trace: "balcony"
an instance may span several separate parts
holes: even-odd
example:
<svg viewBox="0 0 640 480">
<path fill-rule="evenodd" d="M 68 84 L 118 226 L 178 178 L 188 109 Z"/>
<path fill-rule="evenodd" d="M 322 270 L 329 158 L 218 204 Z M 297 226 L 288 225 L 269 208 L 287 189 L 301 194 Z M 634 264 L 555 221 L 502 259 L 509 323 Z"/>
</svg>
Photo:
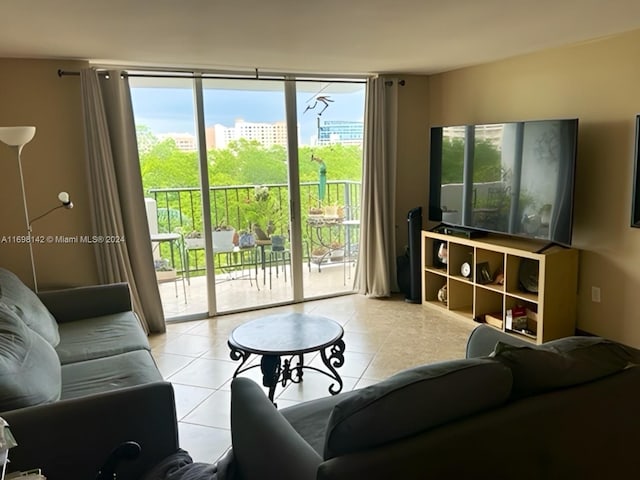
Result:
<svg viewBox="0 0 640 480">
<path fill-rule="evenodd" d="M 289 192 L 286 184 L 268 184 L 257 187 L 253 185 L 217 186 L 209 188 L 212 229 L 233 228 L 235 244 L 221 249 L 214 243 L 214 263 L 216 311 L 223 312 L 259 308 L 292 301 L 293 295 L 289 249 Z M 146 192 L 153 209 L 148 211 L 151 234 L 173 234 L 174 241 L 153 242 L 155 259 L 165 315 L 168 319 L 207 312 L 207 283 L 205 275 L 205 257 L 202 214 L 202 196 L 199 187 L 151 188 Z M 353 279 L 359 240 L 360 183 L 352 181 L 328 181 L 322 208 L 317 200 L 319 187 L 317 182 L 300 183 L 301 203 L 303 260 L 302 277 L 304 298 L 315 298 L 348 293 L 353 290 Z M 255 224 L 265 235 L 262 240 L 258 238 L 254 247 L 240 248 L 243 233 L 252 231 Z M 271 253 L 270 239 L 265 241 L 267 232 L 271 235 L 279 235 L 285 238 L 285 251 Z"/>
</svg>

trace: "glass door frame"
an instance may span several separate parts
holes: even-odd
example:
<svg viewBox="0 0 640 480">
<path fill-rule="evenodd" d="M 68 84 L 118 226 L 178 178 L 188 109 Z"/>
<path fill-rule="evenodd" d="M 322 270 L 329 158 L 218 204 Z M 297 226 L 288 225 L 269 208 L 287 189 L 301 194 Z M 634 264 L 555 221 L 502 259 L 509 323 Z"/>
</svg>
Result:
<svg viewBox="0 0 640 480">
<path fill-rule="evenodd" d="M 290 205 L 290 210 L 289 214 L 291 231 L 291 256 L 293 295 L 293 303 L 298 303 L 304 301 L 303 278 L 303 256 L 301 210 L 300 205 L 300 183 L 299 168 L 297 120 L 296 77 L 285 77 L 285 105 L 287 128 L 288 162 L 288 182 Z"/>
<path fill-rule="evenodd" d="M 267 80 L 283 82 L 287 136 L 287 166 L 288 176 L 291 255 L 291 278 L 294 297 L 289 301 L 263 305 L 265 308 L 305 301 L 303 278 L 304 261 L 303 228 L 301 210 L 301 194 L 299 160 L 297 97 L 297 83 L 307 81 L 345 83 L 366 83 L 366 76 L 341 77 L 317 75 L 311 76 L 288 74 L 265 74 L 261 77 L 241 74 L 237 76 L 202 71 L 191 73 L 193 93 L 195 122 L 195 130 L 202 207 L 205 252 L 213 252 L 210 181 L 209 183 L 204 102 L 204 89 L 203 80 L 221 78 L 243 80 Z M 250 310 L 255 308 L 245 308 L 222 312 L 218 312 L 215 285 L 214 255 L 206 254 L 205 259 L 205 268 L 207 308 L 206 312 L 189 314 L 175 318 L 176 321 L 191 320 Z M 153 74 L 142 74 L 142 76 L 153 76 Z M 183 78 L 187 75 L 176 75 Z M 165 76 L 158 73 L 158 77 Z M 334 295 L 325 295 L 318 298 Z M 337 295 L 346 294 L 342 292 Z"/>
</svg>

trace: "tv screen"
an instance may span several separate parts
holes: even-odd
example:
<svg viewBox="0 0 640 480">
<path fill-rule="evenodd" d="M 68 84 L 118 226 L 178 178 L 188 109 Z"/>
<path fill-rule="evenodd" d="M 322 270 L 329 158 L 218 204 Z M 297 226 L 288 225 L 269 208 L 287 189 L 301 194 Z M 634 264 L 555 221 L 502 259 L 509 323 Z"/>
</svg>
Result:
<svg viewBox="0 0 640 480">
<path fill-rule="evenodd" d="M 538 239 L 565 245 L 571 245 L 574 183 L 576 156 L 578 119 L 559 119 L 505 123 L 432 127 L 431 135 L 429 220 L 453 226 Z"/>
</svg>

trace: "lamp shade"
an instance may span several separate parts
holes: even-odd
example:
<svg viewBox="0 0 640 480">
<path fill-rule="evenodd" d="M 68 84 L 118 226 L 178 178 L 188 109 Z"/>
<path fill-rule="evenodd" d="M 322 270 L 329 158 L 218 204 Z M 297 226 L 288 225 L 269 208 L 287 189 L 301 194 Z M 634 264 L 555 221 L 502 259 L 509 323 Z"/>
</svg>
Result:
<svg viewBox="0 0 640 480">
<path fill-rule="evenodd" d="M 35 134 L 36 128 L 35 126 L 16 126 L 14 127 L 0 127 L 0 141 L 9 146 L 23 146 L 32 140 Z"/>
</svg>

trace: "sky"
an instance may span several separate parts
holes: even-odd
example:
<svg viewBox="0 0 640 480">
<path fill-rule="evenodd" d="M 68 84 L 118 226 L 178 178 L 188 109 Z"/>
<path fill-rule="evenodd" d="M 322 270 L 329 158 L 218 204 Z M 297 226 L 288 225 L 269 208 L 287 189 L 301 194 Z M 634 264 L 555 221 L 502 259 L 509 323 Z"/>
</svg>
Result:
<svg viewBox="0 0 640 480">
<path fill-rule="evenodd" d="M 228 127 L 233 126 L 236 119 L 240 118 L 248 122 L 271 123 L 285 120 L 285 103 L 283 91 L 264 90 L 254 91 L 231 89 L 205 89 L 203 94 L 205 115 L 205 125 L 208 127 L 218 123 Z M 193 91 L 189 88 L 145 88 L 132 85 L 131 92 L 136 125 L 147 125 L 154 134 L 173 133 L 195 133 Z M 316 92 L 301 92 L 297 94 L 298 122 L 300 126 L 300 137 L 303 144 L 309 144 L 311 136 L 316 135 L 318 114 L 326 105 L 320 101 L 316 103 L 316 99 L 319 95 L 328 97 L 326 110 L 320 115 L 321 120 L 363 121 L 364 113 L 364 85 L 354 91 L 329 93 L 322 91 L 322 84 L 318 83 Z"/>
</svg>

